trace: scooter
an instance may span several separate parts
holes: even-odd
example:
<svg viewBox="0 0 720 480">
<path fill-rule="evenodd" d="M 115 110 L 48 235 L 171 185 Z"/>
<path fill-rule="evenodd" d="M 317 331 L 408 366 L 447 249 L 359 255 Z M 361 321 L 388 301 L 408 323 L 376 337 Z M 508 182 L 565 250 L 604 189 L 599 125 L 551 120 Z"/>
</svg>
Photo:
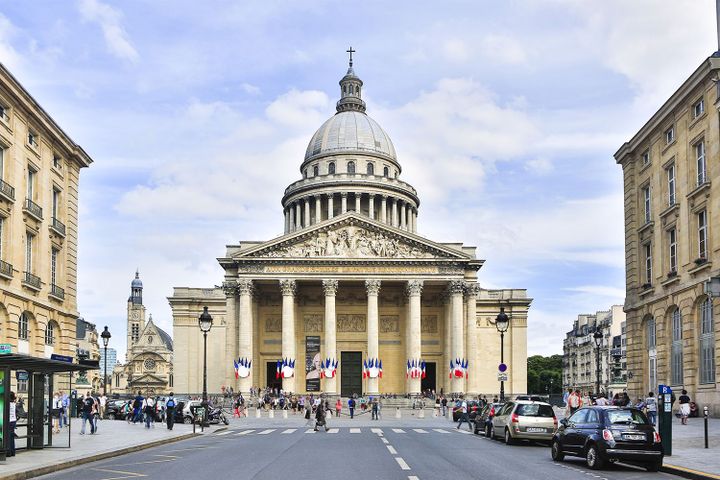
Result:
<svg viewBox="0 0 720 480">
<path fill-rule="evenodd" d="M 213 408 L 208 415 L 208 422 L 212 424 L 218 424 L 221 422 L 226 425 L 229 425 L 229 421 L 225 414 L 221 408 Z"/>
</svg>

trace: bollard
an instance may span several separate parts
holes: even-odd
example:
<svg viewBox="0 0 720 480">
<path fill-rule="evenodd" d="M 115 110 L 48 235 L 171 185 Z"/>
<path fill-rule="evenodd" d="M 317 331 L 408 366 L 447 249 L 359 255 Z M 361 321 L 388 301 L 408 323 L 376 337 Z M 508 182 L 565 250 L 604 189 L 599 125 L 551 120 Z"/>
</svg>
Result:
<svg viewBox="0 0 720 480">
<path fill-rule="evenodd" d="M 401 418 L 401 412 L 399 407 L 396 407 L 396 411 L 395 418 Z"/>
<path fill-rule="evenodd" d="M 268 418 L 274 418 L 274 410 L 272 409 L 269 410 L 269 414 Z"/>
<path fill-rule="evenodd" d="M 708 427 L 708 423 L 709 411 L 708 406 L 704 406 L 704 434 L 705 448 L 707 449 L 709 448 Z"/>
<path fill-rule="evenodd" d="M 287 419 L 288 417 L 288 412 L 287 410 L 283 410 L 283 415 L 282 415 L 284 419 Z"/>
<path fill-rule="evenodd" d="M 425 418 L 425 413 L 424 409 L 422 409 L 419 411 L 418 418 Z"/>
<path fill-rule="evenodd" d="M 258 408 L 256 410 L 256 418 L 261 418 L 261 410 L 262 409 Z"/>
</svg>

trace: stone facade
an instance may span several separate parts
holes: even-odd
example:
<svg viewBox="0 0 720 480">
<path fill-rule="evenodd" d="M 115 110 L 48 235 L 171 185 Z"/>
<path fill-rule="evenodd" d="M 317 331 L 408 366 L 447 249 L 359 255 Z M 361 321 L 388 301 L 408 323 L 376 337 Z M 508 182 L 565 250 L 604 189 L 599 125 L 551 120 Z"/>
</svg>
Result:
<svg viewBox="0 0 720 480">
<path fill-rule="evenodd" d="M 718 254 L 720 238 L 716 230 L 720 223 L 719 192 L 720 172 L 716 161 L 720 152 L 717 78 L 720 71 L 720 58 L 713 56 L 704 61 L 698 68 L 633 137 L 617 151 L 614 157 L 623 170 L 625 223 L 627 343 L 628 388 L 632 397 L 644 395 L 659 384 L 671 385 L 675 390 L 685 388 L 701 408 L 707 404 L 715 415 L 720 415 L 720 391 L 716 382 L 719 349 L 717 343 L 718 301 L 707 297 L 704 292 L 704 283 L 720 273 Z"/>
<path fill-rule="evenodd" d="M 99 335 L 95 324 L 88 322 L 81 318 L 78 318 L 76 323 L 75 340 L 75 357 L 96 361 L 100 361 L 100 349 L 98 341 Z M 91 370 L 87 372 L 79 372 L 74 381 L 73 388 L 77 390 L 78 395 L 83 395 L 87 392 L 100 392 L 102 389 L 101 373 L 97 370 Z"/>
<path fill-rule="evenodd" d="M 285 234 L 265 242 L 243 242 L 228 246 L 226 254 L 218 261 L 226 273 L 221 288 L 176 288 L 169 300 L 173 312 L 175 352 L 175 391 L 194 394 L 202 390 L 203 337 L 198 327 L 198 317 L 206 305 L 215 322 L 208 336 L 208 390 L 213 393 L 228 387 L 247 393 L 251 386 L 276 386 L 292 392 L 321 391 L 332 395 L 356 393 L 418 393 L 422 390 L 498 394 L 497 366 L 500 362 L 500 337 L 493 323 L 502 305 L 513 321 L 505 337 L 505 361 L 510 367 L 507 394 L 526 392 L 527 314 L 531 301 L 524 290 L 485 290 L 478 284 L 478 271 L 485 262 L 476 258 L 475 248 L 456 243 L 438 243 L 418 235 L 417 218 L 420 201 L 414 188 L 398 178 L 402 170 L 388 135 L 366 114 L 361 95 L 362 82 L 351 67 L 340 82 L 341 92 L 336 115 L 322 125 L 311 140 L 300 168 L 302 179 L 288 186 L 282 199 Z M 408 374 L 408 363 L 426 366 L 426 376 Z M 451 363 L 457 360 L 468 369 L 451 378 Z"/>
<path fill-rule="evenodd" d="M 77 286 L 78 197 L 80 170 L 92 164 L 92 159 L 74 142 L 6 69 L 0 64 L 0 337 L 2 343 L 11 343 L 13 351 L 47 358 L 53 353 L 76 357 Z"/>
</svg>

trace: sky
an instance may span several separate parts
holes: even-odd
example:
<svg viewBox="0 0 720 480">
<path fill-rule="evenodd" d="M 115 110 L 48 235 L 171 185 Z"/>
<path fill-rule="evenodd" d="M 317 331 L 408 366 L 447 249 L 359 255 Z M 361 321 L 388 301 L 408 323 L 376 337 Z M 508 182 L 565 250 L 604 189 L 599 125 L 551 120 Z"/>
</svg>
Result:
<svg viewBox="0 0 720 480">
<path fill-rule="evenodd" d="M 167 300 L 175 286 L 208 287 L 222 283 L 223 273 L 216 260 L 228 245 L 243 240 L 267 240 L 283 233 L 281 198 L 286 186 L 301 177 L 299 169 L 311 134 L 335 112 L 339 80 L 347 70 L 347 47 L 353 46 L 356 73 L 363 79 L 368 112 L 391 135 L 403 170 L 401 178 L 417 188 L 421 201 L 417 232 L 433 240 L 477 246 L 478 257 L 487 260 L 478 277 L 485 288 L 526 288 L 533 299 L 528 322 L 529 354 L 562 354 L 562 340 L 578 314 L 605 310 L 624 301 L 622 175 L 612 156 L 717 47 L 713 0 L 616 0 L 400 1 L 394 2 L 97 0 L 20 2 L 0 0 L 0 60 L 95 162 L 81 173 L 78 308 L 84 318 L 113 332 L 112 344 L 124 358 L 127 298 L 136 267 L 144 283 L 144 303 L 158 325 L 172 333 L 171 312 Z"/>
</svg>

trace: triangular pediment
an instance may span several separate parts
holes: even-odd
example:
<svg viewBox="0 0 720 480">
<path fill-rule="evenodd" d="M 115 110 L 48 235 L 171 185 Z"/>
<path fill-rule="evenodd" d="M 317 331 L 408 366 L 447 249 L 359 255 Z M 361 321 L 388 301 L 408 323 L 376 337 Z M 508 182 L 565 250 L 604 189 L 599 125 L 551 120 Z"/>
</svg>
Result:
<svg viewBox="0 0 720 480">
<path fill-rule="evenodd" d="M 471 260 L 475 258 L 463 252 L 429 240 L 412 233 L 386 225 L 355 213 L 350 212 L 305 229 L 288 234 L 270 241 L 236 253 L 232 258 L 286 258 L 351 259 L 428 259 Z"/>
<path fill-rule="evenodd" d="M 131 382 L 133 384 L 161 384 L 163 385 L 167 383 L 166 380 L 151 374 L 144 374 L 137 377 L 134 377 Z"/>
</svg>

